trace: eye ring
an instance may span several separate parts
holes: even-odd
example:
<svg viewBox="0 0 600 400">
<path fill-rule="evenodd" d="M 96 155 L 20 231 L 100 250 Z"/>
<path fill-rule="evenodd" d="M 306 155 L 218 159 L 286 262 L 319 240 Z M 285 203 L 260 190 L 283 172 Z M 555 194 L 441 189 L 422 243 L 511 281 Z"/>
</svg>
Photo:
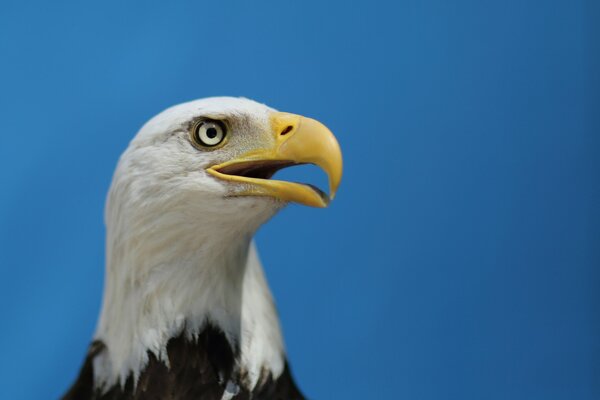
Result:
<svg viewBox="0 0 600 400">
<path fill-rule="evenodd" d="M 227 128 L 223 121 L 210 119 L 202 119 L 195 123 L 190 131 L 193 144 L 197 147 L 203 149 L 211 149 L 218 148 L 226 142 L 227 134 Z"/>
</svg>

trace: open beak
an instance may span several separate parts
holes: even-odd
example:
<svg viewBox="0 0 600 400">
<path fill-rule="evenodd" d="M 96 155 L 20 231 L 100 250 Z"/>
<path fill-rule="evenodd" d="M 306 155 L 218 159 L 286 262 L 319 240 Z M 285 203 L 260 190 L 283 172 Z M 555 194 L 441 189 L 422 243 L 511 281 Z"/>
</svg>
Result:
<svg viewBox="0 0 600 400">
<path fill-rule="evenodd" d="M 269 196 L 285 201 L 289 201 L 315 207 L 326 207 L 334 197 L 341 180 L 342 172 L 342 156 L 338 142 L 328 128 L 316 120 L 293 114 L 276 112 L 271 115 L 270 120 L 274 138 L 272 147 L 254 150 L 239 157 L 221 164 L 209 167 L 206 171 L 216 177 L 224 180 L 249 184 L 247 189 L 239 195 Z M 302 164 L 314 164 L 324 170 L 328 176 L 329 186 L 329 195 L 313 186 L 305 184 L 270 179 L 274 173 L 283 168 Z"/>
</svg>

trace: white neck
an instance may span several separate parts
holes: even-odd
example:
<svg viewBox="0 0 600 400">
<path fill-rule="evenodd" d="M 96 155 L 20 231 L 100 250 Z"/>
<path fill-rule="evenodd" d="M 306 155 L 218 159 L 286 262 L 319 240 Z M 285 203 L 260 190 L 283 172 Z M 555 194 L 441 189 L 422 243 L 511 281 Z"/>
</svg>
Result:
<svg viewBox="0 0 600 400">
<path fill-rule="evenodd" d="M 167 364 L 166 348 L 168 340 L 184 333 L 191 339 L 201 333 L 207 321 L 223 331 L 233 348 L 239 348 L 237 367 L 244 371 L 249 389 L 253 388 L 264 370 L 269 371 L 276 379 L 283 372 L 285 360 L 284 345 L 275 308 L 252 238 L 255 229 L 275 211 L 265 207 L 260 218 L 245 222 L 242 214 L 230 224 L 210 219 L 214 213 L 194 209 L 198 204 L 195 199 L 180 199 L 177 204 L 170 204 L 168 198 L 162 203 L 145 204 L 143 200 L 148 193 L 136 194 L 137 199 L 128 193 L 136 193 L 131 187 L 124 196 L 117 181 L 113 181 L 106 214 L 107 230 L 107 262 L 103 305 L 95 337 L 106 345 L 107 350 L 94 360 L 94 375 L 96 387 L 109 387 L 118 382 L 124 383 L 129 375 L 133 374 L 135 382 L 148 361 L 148 351 Z M 257 216 L 256 205 L 252 203 L 252 213 L 244 214 Z M 250 231 L 238 232 L 239 226 L 249 226 Z M 160 198 L 160 193 L 153 193 L 154 198 Z M 119 201 L 110 200 L 119 195 Z"/>
</svg>

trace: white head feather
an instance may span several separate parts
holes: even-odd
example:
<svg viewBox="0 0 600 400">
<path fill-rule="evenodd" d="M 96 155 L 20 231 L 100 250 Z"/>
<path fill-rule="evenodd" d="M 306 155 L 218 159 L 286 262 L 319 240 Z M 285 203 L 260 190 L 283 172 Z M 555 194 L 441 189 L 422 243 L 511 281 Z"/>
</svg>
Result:
<svg viewBox="0 0 600 400">
<path fill-rule="evenodd" d="M 250 100 L 238 98 L 208 98 L 171 107 L 153 118 L 141 129 L 119 161 L 109 193 L 105 212 L 107 257 L 104 300 L 95 338 L 105 343 L 107 350 L 93 360 L 96 387 L 108 387 L 125 380 L 132 373 L 136 379 L 148 361 L 148 350 L 167 363 L 166 346 L 169 339 L 184 333 L 190 338 L 199 333 L 208 320 L 222 329 L 231 344 L 240 346 L 240 366 L 247 374 L 249 389 L 255 386 L 263 369 L 269 372 L 276 378 L 282 373 L 285 361 L 283 341 L 275 308 L 252 239 L 257 228 L 286 204 L 269 197 L 224 197 L 241 185 L 229 185 L 208 175 L 205 170 L 207 166 L 225 161 L 268 141 L 269 117 L 275 110 Z M 213 151 L 200 152 L 189 143 L 189 124 L 198 117 L 227 118 L 231 123 L 233 145 Z"/>
</svg>

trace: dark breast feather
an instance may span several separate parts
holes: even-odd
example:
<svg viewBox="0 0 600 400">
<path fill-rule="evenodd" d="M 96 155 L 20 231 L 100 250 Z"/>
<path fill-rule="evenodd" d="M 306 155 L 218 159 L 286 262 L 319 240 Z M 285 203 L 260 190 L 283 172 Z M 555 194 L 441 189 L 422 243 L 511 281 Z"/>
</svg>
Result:
<svg viewBox="0 0 600 400">
<path fill-rule="evenodd" d="M 94 389 L 92 359 L 107 349 L 102 342 L 96 341 L 91 344 L 85 361 L 75 382 L 61 400 L 221 400 L 226 382 L 232 377 L 235 361 L 235 352 L 220 329 L 208 325 L 195 341 L 189 341 L 184 334 L 169 340 L 167 347 L 170 368 L 156 358 L 153 353 L 148 352 L 149 362 L 140 375 L 139 381 L 134 389 L 133 376 L 129 376 L 123 388 L 118 384 L 103 393 Z M 239 393 L 232 398 L 236 400 L 303 400 L 304 398 L 294 382 L 286 362 L 283 374 L 274 381 L 271 376 L 262 379 L 263 383 L 251 392 L 241 387 Z"/>
</svg>

